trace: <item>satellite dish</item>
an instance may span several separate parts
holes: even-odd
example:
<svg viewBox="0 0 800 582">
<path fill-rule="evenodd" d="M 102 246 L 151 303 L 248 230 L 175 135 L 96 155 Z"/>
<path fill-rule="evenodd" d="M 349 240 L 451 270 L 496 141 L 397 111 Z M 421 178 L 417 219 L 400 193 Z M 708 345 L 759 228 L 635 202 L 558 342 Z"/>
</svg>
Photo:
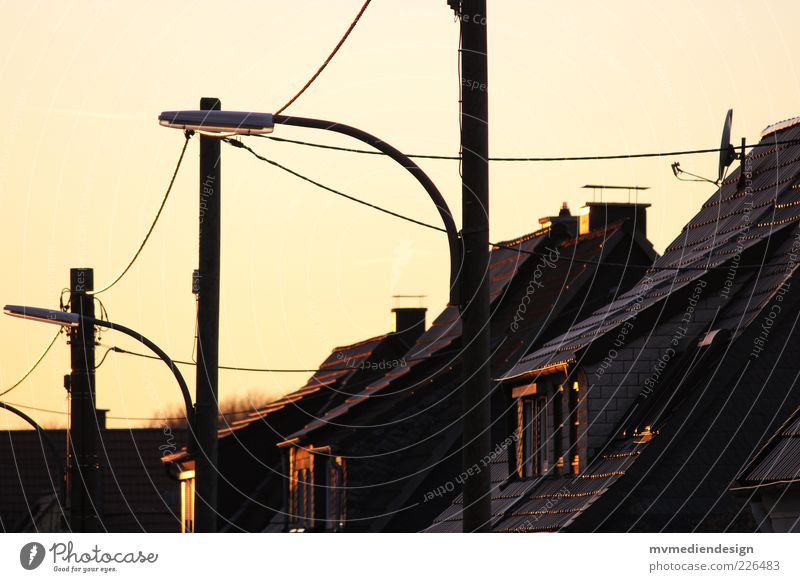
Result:
<svg viewBox="0 0 800 582">
<path fill-rule="evenodd" d="M 730 141 L 733 110 L 729 109 L 726 115 L 721 138 L 718 172 L 718 182 L 721 181 L 725 171 L 737 157 L 736 152 Z"/>
</svg>

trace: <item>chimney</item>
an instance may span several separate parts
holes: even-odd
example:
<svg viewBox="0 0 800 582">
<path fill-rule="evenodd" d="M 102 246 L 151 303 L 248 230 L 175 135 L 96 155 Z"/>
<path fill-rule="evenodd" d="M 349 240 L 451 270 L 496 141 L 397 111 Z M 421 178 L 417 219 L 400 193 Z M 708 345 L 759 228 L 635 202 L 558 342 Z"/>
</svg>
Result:
<svg viewBox="0 0 800 582">
<path fill-rule="evenodd" d="M 646 225 L 646 209 L 652 205 L 645 203 L 601 202 L 586 202 L 579 212 L 580 223 L 579 228 L 579 234 L 583 235 L 595 230 L 604 228 L 609 224 L 623 219 L 627 219 L 631 227 L 646 237 L 647 232 Z"/>
<path fill-rule="evenodd" d="M 425 331 L 426 321 L 426 313 L 427 309 L 423 307 L 397 307 L 392 309 L 393 319 L 393 332 L 400 335 L 404 342 L 409 346 L 413 345 L 417 338 Z"/>
<path fill-rule="evenodd" d="M 108 409 L 95 409 L 98 428 L 101 432 L 102 431 L 106 430 L 106 421 Z"/>
<path fill-rule="evenodd" d="M 568 233 L 573 236 L 577 235 L 578 218 L 572 215 L 567 202 L 563 202 L 560 210 L 557 216 L 547 216 L 539 219 L 539 224 L 542 229 L 551 229 L 556 226 L 559 225 L 565 228 Z"/>
</svg>

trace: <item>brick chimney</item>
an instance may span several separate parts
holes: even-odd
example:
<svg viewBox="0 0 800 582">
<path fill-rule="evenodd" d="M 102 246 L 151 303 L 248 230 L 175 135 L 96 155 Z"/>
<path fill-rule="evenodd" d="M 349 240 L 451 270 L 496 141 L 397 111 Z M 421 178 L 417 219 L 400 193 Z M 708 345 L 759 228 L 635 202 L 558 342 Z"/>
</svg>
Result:
<svg viewBox="0 0 800 582">
<path fill-rule="evenodd" d="M 541 217 L 539 220 L 540 227 L 543 229 L 551 229 L 556 226 L 559 226 L 565 228 L 566 232 L 573 236 L 577 234 L 578 228 L 578 217 L 572 215 L 567 202 L 563 202 L 558 215 Z"/>
<path fill-rule="evenodd" d="M 609 224 L 622 219 L 627 219 L 631 227 L 646 237 L 646 210 L 652 205 L 645 203 L 601 202 L 586 202 L 579 212 L 580 223 L 579 234 L 583 235 L 595 230 L 604 228 Z"/>
<path fill-rule="evenodd" d="M 393 319 L 393 332 L 399 334 L 407 345 L 411 346 L 421 334 L 425 331 L 426 321 L 426 313 L 427 309 L 423 307 L 397 307 L 392 309 Z"/>
</svg>

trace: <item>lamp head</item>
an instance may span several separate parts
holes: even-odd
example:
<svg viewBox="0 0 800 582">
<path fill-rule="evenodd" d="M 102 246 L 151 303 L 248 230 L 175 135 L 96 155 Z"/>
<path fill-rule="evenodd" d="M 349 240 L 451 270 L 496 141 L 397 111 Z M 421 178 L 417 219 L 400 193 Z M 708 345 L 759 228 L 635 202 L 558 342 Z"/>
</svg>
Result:
<svg viewBox="0 0 800 582">
<path fill-rule="evenodd" d="M 257 135 L 271 133 L 274 128 L 273 115 L 266 113 L 208 110 L 188 110 L 184 111 L 172 111 L 162 112 L 159 116 L 159 124 L 166 127 L 187 130 L 193 130 L 204 135 L 215 137 L 228 137 L 236 135 Z"/>
<path fill-rule="evenodd" d="M 13 305 L 6 305 L 4 308 L 4 314 L 20 318 L 54 324 L 66 327 L 78 327 L 80 324 L 80 315 L 75 313 L 69 313 L 56 310 L 32 307 Z"/>
</svg>

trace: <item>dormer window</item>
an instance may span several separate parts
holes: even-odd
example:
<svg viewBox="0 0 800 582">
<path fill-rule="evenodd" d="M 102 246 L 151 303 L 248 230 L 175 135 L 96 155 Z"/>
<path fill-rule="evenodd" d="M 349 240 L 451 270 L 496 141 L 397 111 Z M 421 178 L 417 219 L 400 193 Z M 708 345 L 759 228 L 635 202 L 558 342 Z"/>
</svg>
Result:
<svg viewBox="0 0 800 582">
<path fill-rule="evenodd" d="M 553 424 L 550 418 L 552 406 L 548 401 L 547 395 L 538 393 L 537 384 L 533 384 L 515 388 L 511 395 L 516 399 L 517 411 L 517 437 L 516 464 L 518 476 L 525 478 L 537 477 L 546 474 L 552 465 L 553 447 L 551 436 Z"/>
<path fill-rule="evenodd" d="M 346 477 L 345 460 L 339 456 L 332 456 L 329 447 L 308 448 L 294 447 L 289 451 L 290 469 L 289 492 L 289 531 L 299 532 L 310 531 L 340 531 L 345 527 L 346 511 Z"/>
<path fill-rule="evenodd" d="M 521 398 L 518 404 L 520 423 L 520 458 L 521 477 L 535 477 L 546 473 L 549 468 L 549 463 L 547 429 L 547 403 L 544 397 L 535 396 Z"/>
</svg>

